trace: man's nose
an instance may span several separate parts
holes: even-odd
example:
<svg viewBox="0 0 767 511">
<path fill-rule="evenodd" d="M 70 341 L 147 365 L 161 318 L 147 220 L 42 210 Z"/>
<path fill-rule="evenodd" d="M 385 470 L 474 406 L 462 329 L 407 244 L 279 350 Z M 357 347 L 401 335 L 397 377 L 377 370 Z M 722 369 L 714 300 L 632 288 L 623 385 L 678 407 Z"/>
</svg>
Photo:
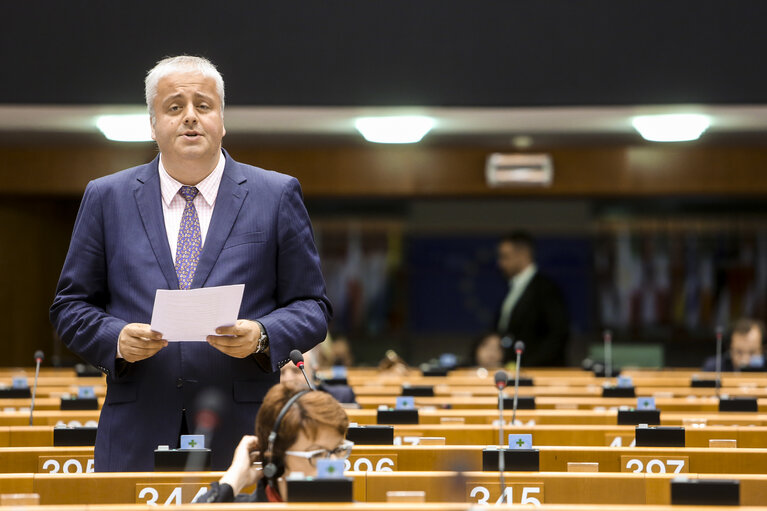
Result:
<svg viewBox="0 0 767 511">
<path fill-rule="evenodd" d="M 198 120 L 196 114 L 196 112 L 192 104 L 185 109 L 184 114 L 184 124 L 188 125 L 189 124 L 196 124 Z"/>
</svg>

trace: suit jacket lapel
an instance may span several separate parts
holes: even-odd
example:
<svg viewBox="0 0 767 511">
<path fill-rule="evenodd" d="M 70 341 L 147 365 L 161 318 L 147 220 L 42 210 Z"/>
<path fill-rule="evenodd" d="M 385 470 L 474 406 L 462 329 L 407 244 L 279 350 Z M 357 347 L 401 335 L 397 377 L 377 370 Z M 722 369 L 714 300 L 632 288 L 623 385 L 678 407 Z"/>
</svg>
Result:
<svg viewBox="0 0 767 511">
<path fill-rule="evenodd" d="M 159 155 L 155 160 L 138 170 L 137 175 L 138 185 L 134 192 L 135 199 L 137 203 L 142 222 L 150 242 L 151 246 L 162 272 L 166 279 L 169 289 L 179 289 L 178 280 L 168 242 L 161 202 L 162 200 L 160 189 L 158 170 Z"/>
<path fill-rule="evenodd" d="M 207 233 L 202 252 L 195 273 L 191 287 L 196 288 L 203 287 L 227 239 L 249 190 L 241 185 L 246 179 L 235 162 L 225 151 L 226 162 L 211 220 Z"/>
</svg>

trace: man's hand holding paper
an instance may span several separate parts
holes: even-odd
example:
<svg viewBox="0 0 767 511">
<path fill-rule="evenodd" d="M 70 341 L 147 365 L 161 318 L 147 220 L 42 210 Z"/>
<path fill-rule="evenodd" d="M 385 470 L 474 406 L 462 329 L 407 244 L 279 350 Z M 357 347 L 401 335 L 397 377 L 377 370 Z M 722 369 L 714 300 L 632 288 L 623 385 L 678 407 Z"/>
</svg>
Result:
<svg viewBox="0 0 767 511">
<path fill-rule="evenodd" d="M 261 335 L 261 329 L 258 323 L 254 321 L 239 319 L 234 326 L 217 328 L 216 335 L 211 335 L 207 337 L 207 341 L 214 347 L 223 353 L 236 358 L 244 358 L 254 353 L 258 345 L 258 341 Z"/>
<path fill-rule="evenodd" d="M 118 358 L 122 358 L 129 362 L 137 362 L 151 357 L 167 345 L 167 341 L 163 339 L 162 334 L 152 330 L 150 325 L 142 323 L 128 323 L 121 331 L 118 340 L 118 346 L 117 350 Z"/>
<path fill-rule="evenodd" d="M 158 290 L 156 294 L 151 325 L 136 323 L 127 324 L 121 332 L 118 342 L 118 357 L 130 362 L 136 362 L 151 357 L 167 345 L 169 341 L 175 342 L 188 341 L 206 341 L 224 354 L 237 358 L 245 358 L 256 351 L 261 333 L 261 327 L 257 322 L 243 319 L 231 320 L 232 317 L 237 318 L 245 285 L 233 285 L 191 290 Z M 160 331 L 169 332 L 163 335 Z"/>
</svg>

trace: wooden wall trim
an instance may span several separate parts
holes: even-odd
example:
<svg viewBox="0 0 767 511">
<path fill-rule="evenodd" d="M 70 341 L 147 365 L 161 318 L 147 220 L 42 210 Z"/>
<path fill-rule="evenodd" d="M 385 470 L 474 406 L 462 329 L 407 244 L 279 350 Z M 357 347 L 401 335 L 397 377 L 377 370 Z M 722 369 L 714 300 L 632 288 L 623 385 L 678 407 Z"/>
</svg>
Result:
<svg viewBox="0 0 767 511">
<path fill-rule="evenodd" d="M 552 155 L 555 169 L 554 182 L 550 188 L 509 188 L 491 189 L 484 182 L 484 162 L 491 149 L 471 147 L 399 146 L 295 147 L 286 146 L 259 148 L 244 146 L 226 147 L 237 160 L 294 175 L 300 180 L 306 197 L 469 197 L 506 196 L 561 197 L 682 195 L 755 196 L 767 194 L 767 147 L 749 147 L 661 146 L 643 146 L 554 149 L 548 152 Z M 152 145 L 135 145 L 39 147 L 0 147 L 0 193 L 14 195 L 80 196 L 89 180 L 151 160 L 157 152 Z"/>
</svg>

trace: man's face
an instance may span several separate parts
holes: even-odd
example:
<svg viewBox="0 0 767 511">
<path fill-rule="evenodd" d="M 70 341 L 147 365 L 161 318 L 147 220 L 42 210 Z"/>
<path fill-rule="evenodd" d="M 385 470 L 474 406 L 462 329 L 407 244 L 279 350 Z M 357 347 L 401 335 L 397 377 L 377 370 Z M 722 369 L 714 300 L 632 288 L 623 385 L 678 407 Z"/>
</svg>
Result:
<svg viewBox="0 0 767 511">
<path fill-rule="evenodd" d="M 159 81 L 157 95 L 154 101 L 155 121 L 152 127 L 152 137 L 157 143 L 161 152 L 172 160 L 213 160 L 221 148 L 221 141 L 226 132 L 223 123 L 221 101 L 216 90 L 215 80 L 196 72 L 180 72 L 167 75 Z"/>
<path fill-rule="evenodd" d="M 730 353 L 733 364 L 736 368 L 742 368 L 748 366 L 752 357 L 756 355 L 762 355 L 762 342 L 760 330 L 754 326 L 747 334 L 732 333 Z"/>
<path fill-rule="evenodd" d="M 512 278 L 524 269 L 530 261 L 526 251 L 522 248 L 510 242 L 505 241 L 500 243 L 498 247 L 497 262 L 500 269 L 507 278 Z"/>
</svg>

